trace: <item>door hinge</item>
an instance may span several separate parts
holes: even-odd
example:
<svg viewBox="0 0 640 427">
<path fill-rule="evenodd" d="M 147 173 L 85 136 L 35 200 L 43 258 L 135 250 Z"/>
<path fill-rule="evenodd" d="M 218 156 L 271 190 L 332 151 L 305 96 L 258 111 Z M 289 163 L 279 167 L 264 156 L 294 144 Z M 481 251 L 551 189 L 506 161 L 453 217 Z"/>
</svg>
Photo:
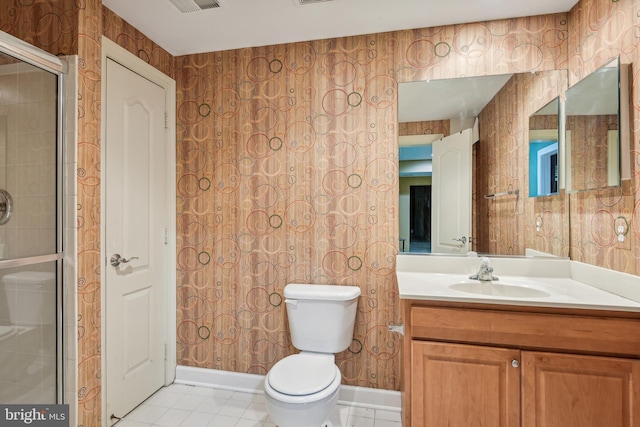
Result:
<svg viewBox="0 0 640 427">
<path fill-rule="evenodd" d="M 168 129 L 169 129 L 169 117 L 168 113 L 165 113 L 165 121 L 164 126 L 165 130 Z"/>
<path fill-rule="evenodd" d="M 164 243 L 165 245 L 169 244 L 169 229 L 166 227 L 165 226 L 164 233 Z"/>
<path fill-rule="evenodd" d="M 405 329 L 404 324 L 398 325 L 393 325 L 389 324 L 388 327 L 388 331 L 392 332 L 399 333 L 404 336 L 405 334 Z"/>
<path fill-rule="evenodd" d="M 168 359 L 168 345 L 166 344 L 164 344 L 164 360 L 167 361 Z"/>
</svg>

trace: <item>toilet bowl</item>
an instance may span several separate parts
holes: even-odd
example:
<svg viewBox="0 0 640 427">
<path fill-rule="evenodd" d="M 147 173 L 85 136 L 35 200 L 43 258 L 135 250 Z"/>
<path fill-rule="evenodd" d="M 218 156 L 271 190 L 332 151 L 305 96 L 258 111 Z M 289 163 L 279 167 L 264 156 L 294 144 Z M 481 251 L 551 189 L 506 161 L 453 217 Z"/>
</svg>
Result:
<svg viewBox="0 0 640 427">
<path fill-rule="evenodd" d="M 302 351 L 278 361 L 266 374 L 264 386 L 266 405 L 272 420 L 280 427 L 320 427 L 327 418 L 337 403 L 342 376 L 335 362 L 334 354 L 347 349 L 352 340 L 358 298 L 361 289 L 351 286 L 313 285 L 295 285 L 286 285 L 284 294 L 293 345 Z"/>
<path fill-rule="evenodd" d="M 18 334 L 21 330 L 22 329 L 13 325 L 8 326 L 4 325 L 0 325 L 0 342 L 1 342 L 10 338 Z"/>
<path fill-rule="evenodd" d="M 335 364 L 333 355 L 309 353 L 303 353 L 289 356 L 281 360 L 270 370 L 265 379 L 265 398 L 268 410 L 274 422 L 279 426 L 319 427 L 333 408 L 337 402 L 341 381 L 341 373 Z"/>
</svg>

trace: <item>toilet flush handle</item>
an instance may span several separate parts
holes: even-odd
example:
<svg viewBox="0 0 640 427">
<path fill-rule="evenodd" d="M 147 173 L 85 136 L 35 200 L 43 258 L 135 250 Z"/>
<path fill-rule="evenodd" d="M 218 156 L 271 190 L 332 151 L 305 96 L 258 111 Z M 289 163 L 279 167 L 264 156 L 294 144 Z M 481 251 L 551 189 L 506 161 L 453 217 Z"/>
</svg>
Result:
<svg viewBox="0 0 640 427">
<path fill-rule="evenodd" d="M 294 306 L 297 306 L 298 301 L 297 300 L 285 299 L 285 304 L 290 304 Z"/>
</svg>

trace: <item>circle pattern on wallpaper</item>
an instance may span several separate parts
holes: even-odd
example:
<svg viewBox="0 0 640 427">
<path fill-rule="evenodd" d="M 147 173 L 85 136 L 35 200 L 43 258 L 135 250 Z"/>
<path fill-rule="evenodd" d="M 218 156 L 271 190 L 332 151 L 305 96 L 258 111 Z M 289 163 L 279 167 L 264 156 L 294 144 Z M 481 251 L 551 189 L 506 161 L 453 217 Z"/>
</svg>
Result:
<svg viewBox="0 0 640 427">
<path fill-rule="evenodd" d="M 180 309 L 178 333 L 180 363 L 246 372 L 265 373 L 273 363 L 293 351 L 288 335 L 282 294 L 285 283 L 315 281 L 356 285 L 362 288 L 356 331 L 350 351 L 337 356 L 345 378 L 350 384 L 397 388 L 399 375 L 399 337 L 388 332 L 386 324 L 400 319 L 394 279 L 397 229 L 397 197 L 398 175 L 395 126 L 389 127 L 397 115 L 398 82 L 405 78 L 419 79 L 455 77 L 462 74 L 492 74 L 518 71 L 516 63 L 549 68 L 567 45 L 556 37 L 536 36 L 566 30 L 555 20 L 526 19 L 484 23 L 325 40 L 175 58 L 175 70 L 181 97 L 178 107 L 178 192 L 180 200 L 178 267 L 186 303 Z M 140 44 L 134 51 L 144 51 L 152 63 L 155 57 L 142 39 L 128 38 Z"/>
<path fill-rule="evenodd" d="M 396 143 L 383 132 L 386 122 L 395 120 L 398 82 L 483 74 L 513 73 L 540 64 L 537 71 L 553 68 L 567 58 L 567 15 L 525 18 L 414 30 L 173 58 L 109 10 L 104 8 L 104 34 L 175 79 L 178 86 L 178 217 L 187 214 L 178 232 L 177 273 L 190 304 L 180 309 L 177 332 L 179 364 L 261 374 L 265 374 L 273 363 L 293 351 L 286 329 L 282 289 L 286 281 L 334 280 L 323 271 L 346 271 L 346 280 L 363 288 L 354 340 L 349 350 L 336 358 L 347 384 L 399 389 L 400 366 L 397 337 L 385 331 L 386 324 L 399 319 L 398 299 L 389 296 L 395 287 L 392 274 L 375 274 L 389 270 L 387 245 L 397 236 L 396 217 L 385 217 L 386 208 L 397 206 L 396 183 L 384 177 L 389 153 L 385 147 Z M 100 243 L 99 51 L 100 26 L 90 22 L 76 35 L 78 13 L 94 13 L 95 3 L 56 2 L 31 0 L 0 9 L 0 19 L 6 32 L 32 30 L 35 44 L 57 54 L 71 54 L 80 48 L 79 141 L 78 190 L 78 242 L 87 249 L 78 255 L 79 298 L 78 425 L 100 424 L 100 356 L 96 354 L 99 332 L 99 269 L 95 269 Z M 570 53 L 571 84 L 615 54 L 631 55 L 634 62 L 638 46 L 636 12 L 625 2 L 580 2 L 571 13 L 573 39 L 579 50 Z M 603 199 L 605 212 L 586 224 L 572 224 L 572 254 L 582 260 L 637 273 L 640 231 L 635 190 Z M 371 147 L 364 157 L 348 151 L 325 152 L 334 157 L 322 169 L 316 150 L 320 136 L 335 132 L 346 136 L 340 142 Z M 254 161 L 277 155 L 283 170 L 259 183 L 272 189 L 257 196 L 247 187 L 247 179 L 260 171 Z M 619 250 L 602 223 L 621 214 L 630 219 L 630 256 Z M 311 204 L 315 217 L 312 226 L 299 231 L 290 225 L 309 209 L 286 211 L 289 204 L 299 200 Z M 256 133 L 268 136 L 272 153 L 265 153 L 262 138 L 251 154 L 244 144 Z M 282 252 L 256 263 L 247 259 L 254 253 L 262 253 L 262 243 Z M 512 221 L 503 227 L 509 231 L 491 238 L 497 248 L 516 230 Z M 564 205 L 555 203 L 545 214 L 545 226 L 560 215 Z M 348 177 L 345 188 L 341 174 L 331 174 L 339 184 L 321 181 L 334 168 Z M 588 200 L 572 199 L 572 210 L 585 213 Z M 323 104 L 327 92 L 339 89 L 343 92 Z M 256 284 L 255 273 L 277 278 Z M 324 218 L 332 214 L 343 219 L 326 224 Z M 551 247 L 559 244 L 544 235 L 539 237 Z M 224 262 L 235 249 L 238 262 Z M 209 254 L 212 261 L 202 265 L 203 254 Z M 490 220 L 501 225 L 494 209 Z M 367 168 L 378 159 L 383 167 Z M 525 214 L 521 222 L 534 224 Z M 273 308 L 265 311 L 265 297 Z"/>
</svg>

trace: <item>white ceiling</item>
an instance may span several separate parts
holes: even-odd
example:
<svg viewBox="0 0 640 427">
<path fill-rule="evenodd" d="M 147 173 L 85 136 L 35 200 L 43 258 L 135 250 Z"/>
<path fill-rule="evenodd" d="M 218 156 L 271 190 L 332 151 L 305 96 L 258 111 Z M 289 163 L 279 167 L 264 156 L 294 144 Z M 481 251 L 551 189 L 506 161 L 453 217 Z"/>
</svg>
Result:
<svg viewBox="0 0 640 427">
<path fill-rule="evenodd" d="M 510 74 L 500 75 L 449 79 L 404 83 L 398 84 L 398 119 L 399 123 L 438 120 L 444 120 L 456 118 L 461 121 L 476 117 L 507 81 L 511 78 Z"/>
<path fill-rule="evenodd" d="M 174 56 L 277 44 L 436 26 L 563 12 L 569 11 L 579 0 L 334 0 L 312 4 L 300 5 L 299 0 L 219 0 L 219 8 L 181 14 L 168 0 L 103 0 L 103 4 L 142 32 Z"/>
<path fill-rule="evenodd" d="M 570 88 L 566 93 L 565 107 L 567 116 L 574 115 L 613 115 L 618 114 L 619 108 L 619 76 L 618 61 L 614 60 L 594 72 Z"/>
</svg>

